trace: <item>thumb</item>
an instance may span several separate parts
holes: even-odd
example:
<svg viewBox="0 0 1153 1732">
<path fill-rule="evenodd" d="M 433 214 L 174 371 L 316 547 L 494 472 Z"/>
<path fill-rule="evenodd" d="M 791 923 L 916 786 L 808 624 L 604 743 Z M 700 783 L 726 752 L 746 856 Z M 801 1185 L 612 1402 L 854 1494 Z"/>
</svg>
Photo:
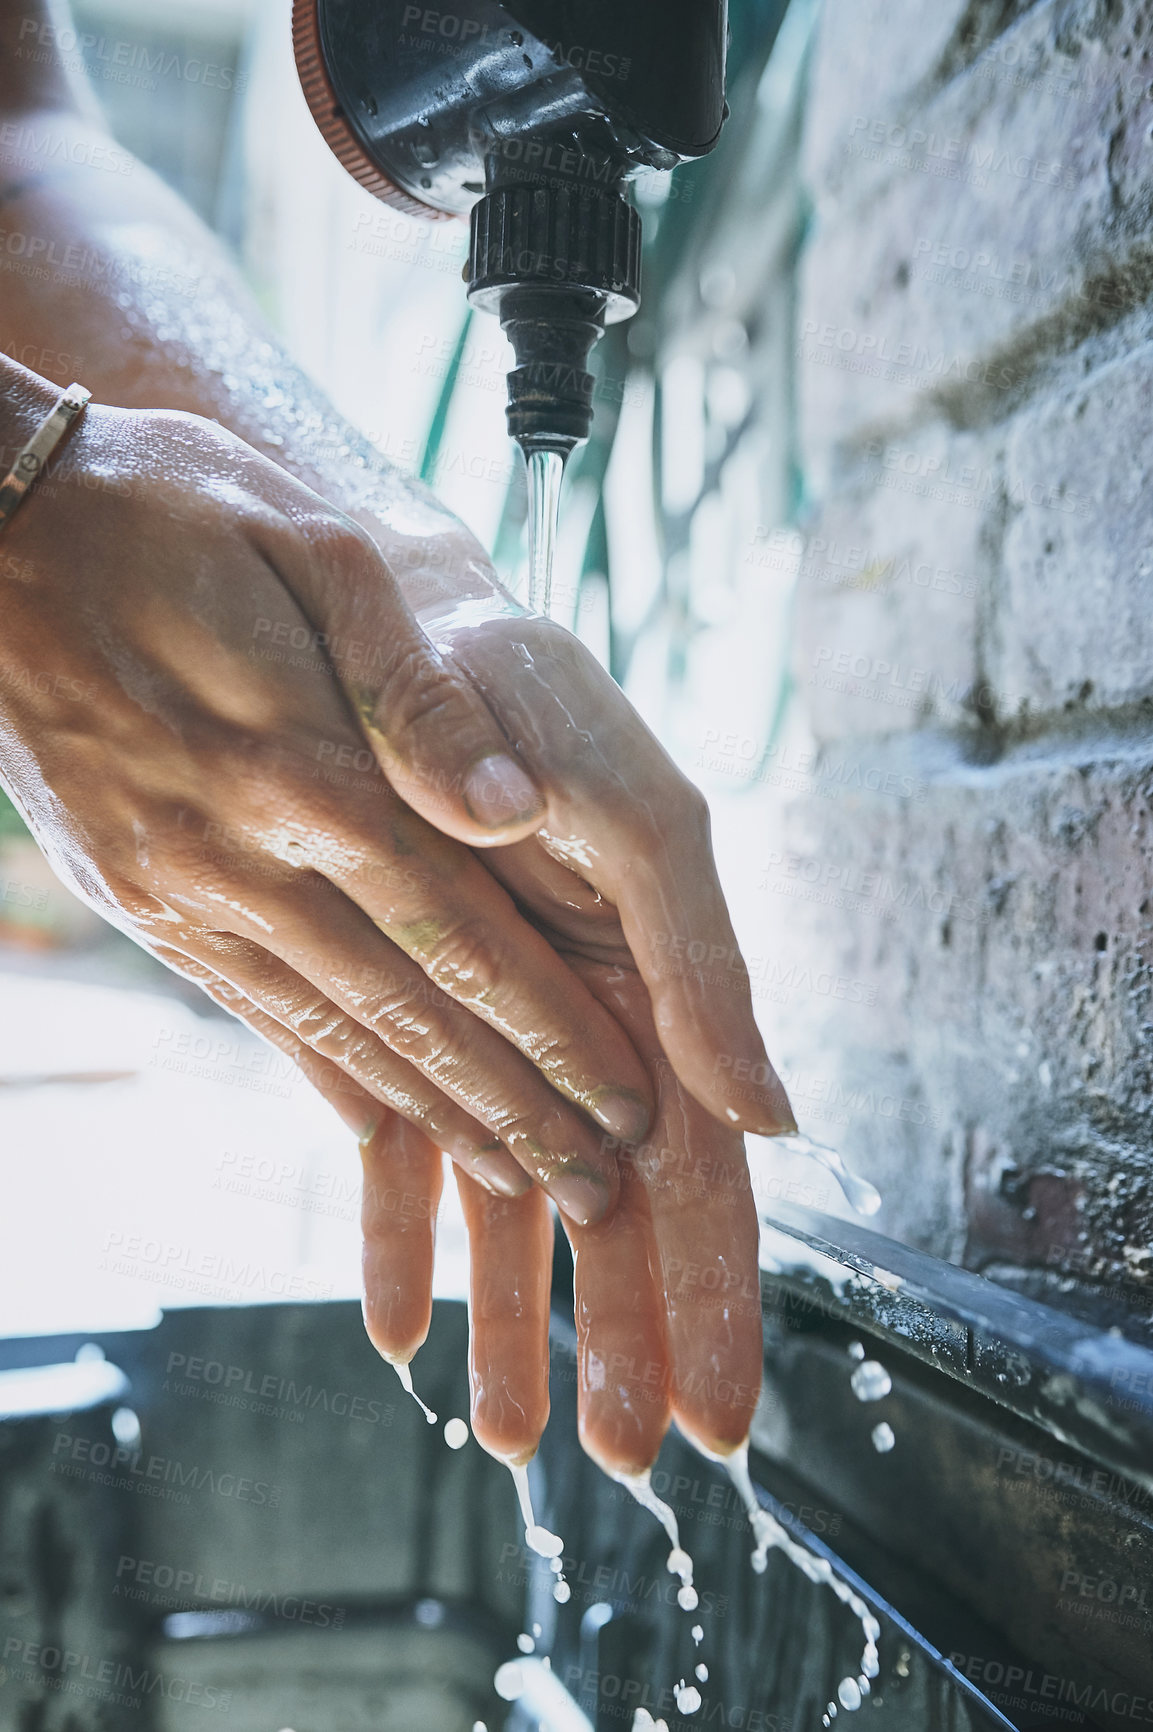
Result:
<svg viewBox="0 0 1153 1732">
<path fill-rule="evenodd" d="M 334 513 L 308 525 L 308 573 L 293 572 L 292 587 L 314 626 L 386 778 L 405 802 L 439 830 L 471 846 L 509 844 L 533 834 L 545 815 L 545 800 L 467 675 L 444 658 L 422 631 L 375 542 L 350 519 Z"/>
</svg>

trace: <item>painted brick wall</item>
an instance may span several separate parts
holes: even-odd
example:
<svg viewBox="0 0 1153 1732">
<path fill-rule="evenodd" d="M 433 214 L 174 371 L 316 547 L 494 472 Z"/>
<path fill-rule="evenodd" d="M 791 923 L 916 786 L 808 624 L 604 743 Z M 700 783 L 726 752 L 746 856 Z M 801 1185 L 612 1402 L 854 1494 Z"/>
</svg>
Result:
<svg viewBox="0 0 1153 1732">
<path fill-rule="evenodd" d="M 1153 228 L 1153 6 L 1145 0 L 827 0 L 814 53 L 803 162 L 813 208 L 797 307 L 797 373 L 803 468 L 812 503 L 801 579 L 795 672 L 824 761 L 869 767 L 838 799 L 794 802 L 765 884 L 790 899 L 787 942 L 796 954 L 876 989 L 876 1002 L 851 1012 L 831 1001 L 812 1013 L 808 1039 L 842 1092 L 886 1088 L 897 1109 L 849 1114 L 839 1142 L 885 1190 L 887 1229 L 1071 1304 L 1103 1302 L 1121 1320 L 1141 1311 L 1153 1283 Z"/>
</svg>

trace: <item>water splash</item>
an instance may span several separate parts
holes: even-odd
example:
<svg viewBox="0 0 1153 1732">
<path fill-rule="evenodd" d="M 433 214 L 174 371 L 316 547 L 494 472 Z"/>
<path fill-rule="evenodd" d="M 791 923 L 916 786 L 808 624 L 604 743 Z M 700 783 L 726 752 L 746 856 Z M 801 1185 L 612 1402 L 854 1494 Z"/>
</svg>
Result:
<svg viewBox="0 0 1153 1732">
<path fill-rule="evenodd" d="M 394 1368 L 403 1387 L 424 1413 L 427 1423 L 434 1426 L 438 1420 L 438 1415 L 428 1407 L 414 1389 L 410 1366 L 407 1362 L 393 1361 Z"/>
<path fill-rule="evenodd" d="M 859 1215 L 872 1216 L 879 1211 L 882 1199 L 879 1192 L 870 1182 L 851 1170 L 837 1151 L 799 1131 L 780 1135 L 772 1140 L 790 1148 L 796 1153 L 809 1157 L 825 1168 L 838 1182 L 848 1203 Z"/>
<path fill-rule="evenodd" d="M 563 1550 L 563 1540 L 536 1522 L 532 1504 L 526 1465 L 509 1463 L 509 1470 L 513 1479 L 524 1524 L 525 1542 L 535 1554 L 548 1560 L 552 1571 L 556 1578 L 553 1588 L 553 1598 L 560 1604 L 567 1603 L 571 1596 L 571 1590 L 564 1576 L 561 1561 Z"/>
<path fill-rule="evenodd" d="M 680 1578 L 682 1584 L 677 1596 L 678 1603 L 682 1610 L 689 1611 L 695 1610 L 698 1604 L 698 1596 L 693 1583 L 693 1565 L 691 1556 L 681 1547 L 676 1513 L 652 1490 L 650 1474 L 648 1470 L 638 1475 L 618 1473 L 613 1476 L 640 1504 L 660 1521 L 673 1547 L 667 1559 L 667 1570 Z"/>
<path fill-rule="evenodd" d="M 879 1650 L 880 1626 L 867 1604 L 848 1584 L 835 1575 L 828 1560 L 810 1551 L 792 1538 L 758 1501 L 749 1473 L 747 1447 L 724 1458 L 724 1464 L 746 1508 L 756 1543 L 752 1559 L 753 1569 L 759 1574 L 765 1571 L 769 1549 L 778 1548 L 812 1582 L 829 1587 L 838 1599 L 853 1612 L 861 1626 L 864 1642 L 859 1672 L 865 1680 L 865 1691 L 861 1691 L 860 1680 L 842 1680 L 838 1693 L 843 1707 L 851 1712 L 850 1702 L 839 1695 L 843 1689 L 850 1698 L 857 1693 L 852 1707 L 859 1707 L 861 1696 L 867 1692 L 869 1679 L 876 1676 L 879 1669 Z M 831 1702 L 825 1712 L 829 1719 L 836 1716 L 837 1707 Z"/>
<path fill-rule="evenodd" d="M 564 456 L 557 450 L 537 448 L 527 454 L 529 545 L 529 575 L 528 602 L 531 611 L 547 617 L 550 611 L 553 570 L 558 531 L 561 488 L 565 463 Z"/>
</svg>

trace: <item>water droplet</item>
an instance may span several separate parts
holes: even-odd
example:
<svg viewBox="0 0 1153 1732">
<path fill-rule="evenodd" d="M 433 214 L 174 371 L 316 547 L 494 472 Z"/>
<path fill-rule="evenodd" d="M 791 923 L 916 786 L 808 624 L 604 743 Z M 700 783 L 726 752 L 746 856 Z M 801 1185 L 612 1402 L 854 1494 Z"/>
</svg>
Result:
<svg viewBox="0 0 1153 1732">
<path fill-rule="evenodd" d="M 127 1448 L 135 1448 L 141 1441 L 141 1428 L 138 1416 L 134 1410 L 128 1407 L 121 1407 L 116 1409 L 111 1418 L 111 1428 L 117 1443 Z"/>
<path fill-rule="evenodd" d="M 444 1429 L 444 1436 L 446 1444 L 453 1450 L 458 1450 L 464 1446 L 470 1436 L 468 1424 L 458 1416 L 447 1420 Z"/>
<path fill-rule="evenodd" d="M 860 1708 L 862 1699 L 860 1690 L 855 1679 L 851 1677 L 844 1677 L 838 1685 L 837 1695 L 840 1705 L 847 1711 L 851 1712 Z"/>
<path fill-rule="evenodd" d="M 871 1438 L 873 1446 L 878 1453 L 884 1454 L 892 1451 L 895 1445 L 895 1435 L 891 1426 L 886 1422 L 881 1422 L 871 1431 Z"/>
<path fill-rule="evenodd" d="M 689 1584 L 685 1584 L 678 1590 L 677 1601 L 680 1608 L 685 1611 L 692 1611 L 698 1608 L 699 1598 L 696 1588 Z"/>
<path fill-rule="evenodd" d="M 853 1371 L 850 1381 L 854 1395 L 862 1402 L 870 1402 L 882 1399 L 892 1391 L 892 1381 L 890 1375 L 880 1363 L 874 1360 L 865 1360 Z"/>
<path fill-rule="evenodd" d="M 547 1559 L 559 1558 L 563 1551 L 563 1540 L 539 1524 L 535 1524 L 526 1529 L 525 1538 L 528 1545 L 537 1555 Z"/>
<path fill-rule="evenodd" d="M 562 1579 L 557 1581 L 553 1588 L 553 1596 L 555 1601 L 560 1604 L 564 1604 L 568 1602 L 571 1596 L 571 1590 L 569 1584 Z"/>
<path fill-rule="evenodd" d="M 695 1676 L 701 1682 L 706 1682 L 709 1677 L 709 1670 L 707 1665 L 702 1662 L 697 1665 L 695 1669 Z"/>
<path fill-rule="evenodd" d="M 857 1361 L 864 1360 L 866 1353 L 863 1344 L 859 1341 L 855 1340 L 849 1344 L 847 1351 L 850 1357 Z"/>
<path fill-rule="evenodd" d="M 699 1623 L 692 1627 L 691 1635 L 694 1642 L 698 1644 L 703 1640 L 704 1633 L 703 1628 Z"/>
<path fill-rule="evenodd" d="M 675 1694 L 678 1708 L 681 1713 L 686 1715 L 695 1713 L 700 1709 L 702 1699 L 700 1692 L 692 1685 L 687 1685 L 682 1682 L 676 1687 Z"/>
<path fill-rule="evenodd" d="M 528 1654 L 532 1653 L 535 1648 L 535 1643 L 533 1637 L 523 1632 L 516 1637 L 517 1646 L 521 1653 Z"/>
<path fill-rule="evenodd" d="M 498 1695 L 505 1701 L 515 1701 L 523 1694 L 525 1687 L 524 1671 L 521 1665 L 514 1660 L 501 1664 L 494 1677 L 494 1687 Z"/>
</svg>

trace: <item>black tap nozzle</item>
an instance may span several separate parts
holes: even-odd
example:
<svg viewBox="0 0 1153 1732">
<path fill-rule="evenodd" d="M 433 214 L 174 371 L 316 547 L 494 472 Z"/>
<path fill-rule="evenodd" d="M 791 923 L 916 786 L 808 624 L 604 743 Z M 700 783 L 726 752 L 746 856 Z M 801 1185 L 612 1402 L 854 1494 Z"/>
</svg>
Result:
<svg viewBox="0 0 1153 1732">
<path fill-rule="evenodd" d="M 468 296 L 474 305 L 497 314 L 513 348 L 517 363 L 508 376 L 508 430 L 528 456 L 534 449 L 555 449 L 565 456 L 588 436 L 592 419 L 593 378 L 588 369 L 589 354 L 607 324 L 631 316 L 640 300 L 640 219 L 620 191 L 547 182 L 498 186 L 477 202 L 472 214 Z"/>
</svg>

